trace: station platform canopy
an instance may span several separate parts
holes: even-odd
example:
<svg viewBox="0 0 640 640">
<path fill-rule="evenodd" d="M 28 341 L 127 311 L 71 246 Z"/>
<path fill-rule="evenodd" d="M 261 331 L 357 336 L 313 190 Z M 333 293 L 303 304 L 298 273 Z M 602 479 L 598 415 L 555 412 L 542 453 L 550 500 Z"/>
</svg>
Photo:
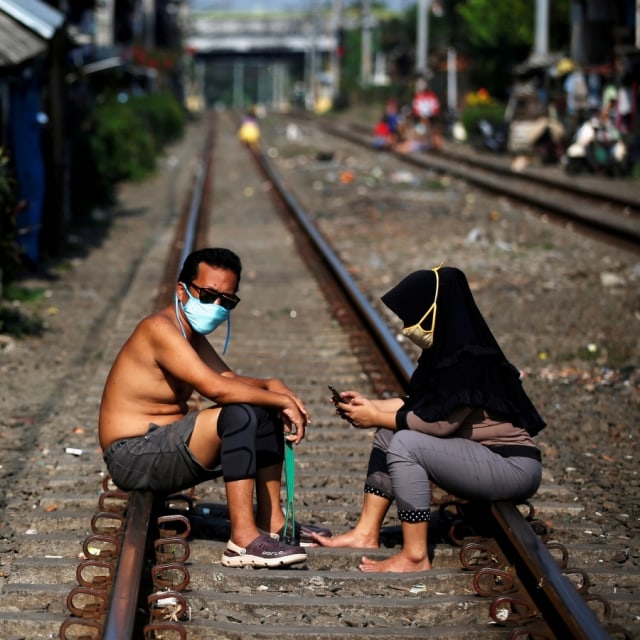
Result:
<svg viewBox="0 0 640 640">
<path fill-rule="evenodd" d="M 207 17 L 197 17 L 193 19 L 186 41 L 187 49 L 193 53 L 203 55 L 221 53 L 254 54 L 277 52 L 287 53 L 328 52 L 335 50 L 337 39 L 334 27 L 330 19 L 321 16 L 311 19 L 297 15 L 289 17 L 283 15 L 258 17 L 226 17 L 222 15 L 215 18 Z"/>
</svg>

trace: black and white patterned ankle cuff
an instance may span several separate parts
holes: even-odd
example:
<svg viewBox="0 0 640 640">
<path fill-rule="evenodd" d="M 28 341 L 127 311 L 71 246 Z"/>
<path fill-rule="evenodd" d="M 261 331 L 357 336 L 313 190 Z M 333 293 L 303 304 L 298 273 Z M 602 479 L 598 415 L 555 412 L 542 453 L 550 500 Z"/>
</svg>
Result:
<svg viewBox="0 0 640 640">
<path fill-rule="evenodd" d="M 418 522 L 430 522 L 430 509 L 417 509 L 415 510 L 398 510 L 398 518 L 403 522 L 417 523 Z"/>
<path fill-rule="evenodd" d="M 374 487 L 368 484 L 365 484 L 364 489 L 364 493 L 368 493 L 373 494 L 386 499 L 389 499 L 389 496 L 385 494 L 385 493 Z"/>
</svg>

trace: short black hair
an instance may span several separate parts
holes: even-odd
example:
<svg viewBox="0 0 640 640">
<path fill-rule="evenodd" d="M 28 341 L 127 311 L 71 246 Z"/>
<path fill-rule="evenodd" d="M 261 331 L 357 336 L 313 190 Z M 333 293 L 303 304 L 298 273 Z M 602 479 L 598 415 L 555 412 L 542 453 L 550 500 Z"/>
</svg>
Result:
<svg viewBox="0 0 640 640">
<path fill-rule="evenodd" d="M 223 268 L 229 270 L 234 273 L 239 284 L 241 276 L 242 267 L 240 259 L 233 251 L 225 248 L 204 248 L 193 252 L 187 256 L 178 276 L 178 282 L 190 283 L 197 277 L 200 263 L 204 262 L 211 267 Z"/>
</svg>

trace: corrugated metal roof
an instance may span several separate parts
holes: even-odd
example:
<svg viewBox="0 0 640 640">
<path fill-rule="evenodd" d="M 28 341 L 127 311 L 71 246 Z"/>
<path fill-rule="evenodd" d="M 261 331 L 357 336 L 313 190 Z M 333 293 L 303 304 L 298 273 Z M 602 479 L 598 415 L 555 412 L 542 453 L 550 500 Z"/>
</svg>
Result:
<svg viewBox="0 0 640 640">
<path fill-rule="evenodd" d="M 8 15 L 18 22 L 44 39 L 51 39 L 57 30 L 63 25 L 65 18 L 63 13 L 39 0 L 0 0 L 0 11 Z M 2 43 L 4 49 L 4 41 Z"/>
<path fill-rule="evenodd" d="M 19 64 L 44 52 L 47 46 L 47 41 L 38 36 L 15 21 L 0 11 L 0 67 L 12 66 Z"/>
</svg>

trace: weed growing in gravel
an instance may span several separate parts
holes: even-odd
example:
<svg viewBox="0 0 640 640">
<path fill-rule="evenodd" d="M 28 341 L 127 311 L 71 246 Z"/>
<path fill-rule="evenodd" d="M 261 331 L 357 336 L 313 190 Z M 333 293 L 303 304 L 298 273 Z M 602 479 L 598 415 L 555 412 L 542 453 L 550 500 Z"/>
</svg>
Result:
<svg viewBox="0 0 640 640">
<path fill-rule="evenodd" d="M 20 337 L 30 335 L 41 335 L 44 328 L 44 324 L 41 318 L 37 314 L 31 315 L 26 314 L 14 303 L 21 302 L 35 303 L 43 299 L 45 295 L 45 291 L 40 288 L 31 288 L 18 286 L 14 284 L 10 284 L 4 291 L 4 299 L 10 303 L 0 303 L 0 333 L 16 337 Z"/>
<path fill-rule="evenodd" d="M 0 334 L 10 335 L 14 337 L 21 337 L 29 335 L 33 335 L 38 336 L 42 334 L 44 326 L 41 318 L 37 316 L 30 317 L 23 313 L 19 308 L 9 306 L 2 304 L 0 307 Z"/>
</svg>

